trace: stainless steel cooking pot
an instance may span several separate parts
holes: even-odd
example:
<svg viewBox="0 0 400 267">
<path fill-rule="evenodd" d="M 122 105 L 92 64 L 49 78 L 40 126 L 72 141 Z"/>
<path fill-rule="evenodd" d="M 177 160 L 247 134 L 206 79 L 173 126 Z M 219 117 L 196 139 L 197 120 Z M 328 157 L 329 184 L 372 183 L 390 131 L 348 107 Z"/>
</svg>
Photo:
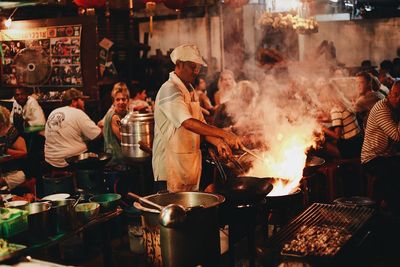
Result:
<svg viewBox="0 0 400 267">
<path fill-rule="evenodd" d="M 140 142 L 147 144 L 147 146 L 151 147 L 153 142 L 154 130 L 154 117 L 153 113 L 145 113 L 129 112 L 121 121 L 121 145 L 122 153 L 127 160 L 136 160 L 145 159 L 152 155 L 145 151 L 140 148 Z"/>
<path fill-rule="evenodd" d="M 220 195 L 200 192 L 180 192 L 176 193 L 171 193 L 150 195 L 145 198 L 159 205 L 164 206 L 171 204 L 176 204 L 181 205 L 188 210 L 186 220 L 179 227 L 169 228 L 160 225 L 159 220 L 160 212 L 153 209 L 149 206 L 135 202 L 134 206 L 142 211 L 144 218 L 144 236 L 148 260 L 153 266 L 195 266 L 199 265 L 208 266 L 219 266 L 220 246 L 218 215 L 218 206 L 225 201 L 224 197 Z M 192 208 L 200 206 L 202 208 Z"/>
<path fill-rule="evenodd" d="M 65 233 L 74 229 L 77 225 L 75 210 L 74 205 L 76 201 L 75 199 L 62 199 L 58 200 L 51 201 L 52 206 L 51 211 L 51 222 L 52 234 L 58 234 Z"/>
<path fill-rule="evenodd" d="M 48 202 L 35 202 L 28 205 L 27 209 L 29 213 L 28 218 L 28 228 L 29 234 L 31 239 L 37 240 L 38 239 L 42 240 L 47 238 L 50 233 L 51 223 L 50 218 L 50 214 L 51 204 Z"/>
</svg>

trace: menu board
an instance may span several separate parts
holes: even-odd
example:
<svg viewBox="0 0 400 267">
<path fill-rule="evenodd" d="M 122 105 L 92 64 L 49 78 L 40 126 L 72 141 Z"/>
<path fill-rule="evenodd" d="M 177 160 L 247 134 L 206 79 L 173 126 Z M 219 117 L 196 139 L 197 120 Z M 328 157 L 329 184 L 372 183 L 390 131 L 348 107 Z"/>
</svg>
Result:
<svg viewBox="0 0 400 267">
<path fill-rule="evenodd" d="M 64 25 L 60 26 L 43 27 L 26 29 L 9 29 L 0 31 L 1 53 L 2 68 L 1 79 L 3 86 L 16 86 L 20 84 L 28 86 L 53 87 L 83 87 L 81 64 L 81 37 L 82 25 Z"/>
</svg>

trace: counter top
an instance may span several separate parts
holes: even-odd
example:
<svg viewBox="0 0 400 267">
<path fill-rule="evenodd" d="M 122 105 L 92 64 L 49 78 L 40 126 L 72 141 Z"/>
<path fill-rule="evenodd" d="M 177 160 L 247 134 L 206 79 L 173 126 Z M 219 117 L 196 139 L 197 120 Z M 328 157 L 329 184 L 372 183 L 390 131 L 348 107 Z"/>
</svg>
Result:
<svg viewBox="0 0 400 267">
<path fill-rule="evenodd" d="M 110 220 L 122 214 L 123 210 L 118 208 L 114 211 L 108 212 L 106 213 L 102 213 L 85 224 L 80 226 L 72 231 L 66 233 L 60 234 L 53 236 L 49 236 L 46 240 L 33 243 L 32 244 L 26 236 L 22 237 L 18 235 L 15 237 L 11 237 L 9 241 L 10 243 L 22 245 L 26 247 L 6 255 L 0 256 L 0 263 L 3 263 L 13 259 L 17 259 L 18 258 L 29 254 L 36 250 L 48 247 L 59 243 L 70 238 L 79 233 L 95 225 L 108 222 Z"/>
</svg>

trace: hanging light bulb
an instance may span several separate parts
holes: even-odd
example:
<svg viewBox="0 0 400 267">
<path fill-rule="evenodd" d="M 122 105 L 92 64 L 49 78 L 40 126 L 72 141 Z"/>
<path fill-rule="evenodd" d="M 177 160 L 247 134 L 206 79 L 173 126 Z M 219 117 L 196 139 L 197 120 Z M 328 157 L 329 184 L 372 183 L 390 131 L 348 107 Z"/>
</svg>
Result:
<svg viewBox="0 0 400 267">
<path fill-rule="evenodd" d="M 146 10 L 149 14 L 150 19 L 149 24 L 149 30 L 150 36 L 152 36 L 153 28 L 153 18 L 154 12 L 156 8 L 156 2 L 154 1 L 147 1 L 146 4 Z"/>
<path fill-rule="evenodd" d="M 129 0 L 129 17 L 132 18 L 134 17 L 134 5 L 133 0 Z"/>
<path fill-rule="evenodd" d="M 12 23 L 12 19 L 10 18 L 8 18 L 8 19 L 4 21 L 4 25 L 8 28 L 10 28 Z"/>
<path fill-rule="evenodd" d="M 4 25 L 8 28 L 10 28 L 12 24 L 12 18 L 15 13 L 18 9 L 18 7 L 16 7 L 8 18 L 8 19 L 4 21 Z"/>
</svg>

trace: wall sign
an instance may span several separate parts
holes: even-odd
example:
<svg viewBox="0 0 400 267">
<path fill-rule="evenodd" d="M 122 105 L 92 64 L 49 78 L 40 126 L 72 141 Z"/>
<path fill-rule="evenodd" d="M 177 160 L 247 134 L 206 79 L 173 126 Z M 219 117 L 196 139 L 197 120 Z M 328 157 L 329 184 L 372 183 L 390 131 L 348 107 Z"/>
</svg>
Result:
<svg viewBox="0 0 400 267">
<path fill-rule="evenodd" d="M 1 52 L 2 62 L 2 84 L 5 86 L 13 86 L 22 85 L 32 87 L 83 87 L 81 63 L 81 37 L 82 25 L 64 25 L 60 26 L 18 29 L 10 29 L 0 31 Z"/>
</svg>

